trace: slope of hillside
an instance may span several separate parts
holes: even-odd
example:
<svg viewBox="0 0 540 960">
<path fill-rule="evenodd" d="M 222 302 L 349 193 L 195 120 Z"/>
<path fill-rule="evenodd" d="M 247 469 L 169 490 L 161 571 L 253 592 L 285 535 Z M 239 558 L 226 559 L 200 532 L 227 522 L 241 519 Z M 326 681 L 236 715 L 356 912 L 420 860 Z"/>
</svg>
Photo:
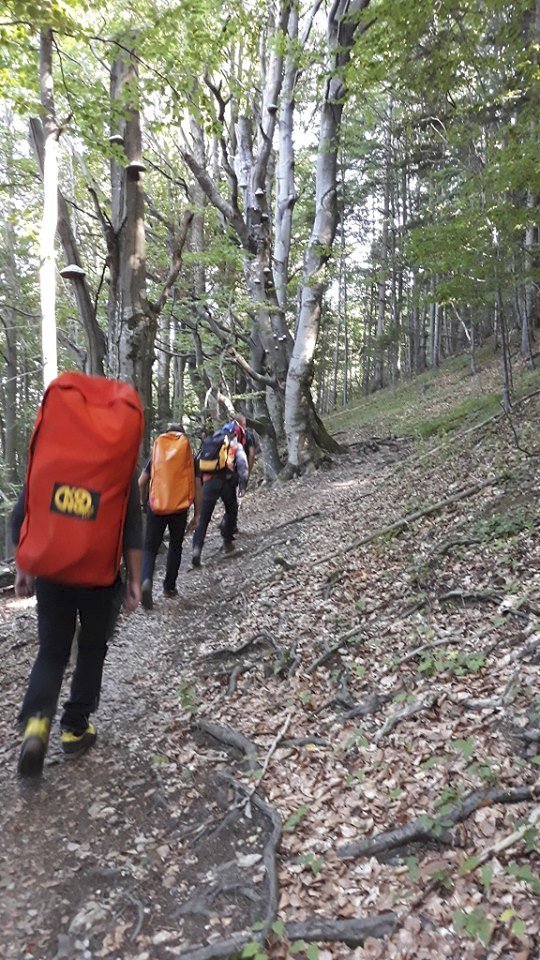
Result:
<svg viewBox="0 0 540 960">
<path fill-rule="evenodd" d="M 3 600 L 1 609 L 2 693 L 2 819 L 0 935 L 7 959 L 92 958 L 150 960 L 243 956 L 345 958 L 499 958 L 537 960 L 540 950 L 537 914 L 540 734 L 540 548 L 538 532 L 540 382 L 537 374 L 514 371 L 518 402 L 509 418 L 499 412 L 497 363 L 485 356 L 477 378 L 469 377 L 462 361 L 454 361 L 436 375 L 372 398 L 327 421 L 347 449 L 333 464 L 297 481 L 254 488 L 242 505 L 237 553 L 229 559 L 219 551 L 217 518 L 197 572 L 184 561 L 180 596 L 121 621 L 109 654 L 95 749 L 75 764 L 65 764 L 53 743 L 41 785 L 18 784 L 14 775 L 18 744 L 13 725 L 34 649 L 35 611 L 32 601 Z"/>
</svg>

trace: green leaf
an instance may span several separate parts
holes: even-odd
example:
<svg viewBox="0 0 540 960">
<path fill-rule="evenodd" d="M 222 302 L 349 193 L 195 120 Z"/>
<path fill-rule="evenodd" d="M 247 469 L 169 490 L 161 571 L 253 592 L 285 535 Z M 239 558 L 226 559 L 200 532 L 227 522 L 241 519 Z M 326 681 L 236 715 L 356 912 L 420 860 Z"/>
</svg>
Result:
<svg viewBox="0 0 540 960">
<path fill-rule="evenodd" d="M 451 746 L 455 749 L 462 753 L 462 754 L 465 759 L 469 759 L 474 751 L 474 741 L 472 737 L 470 737 L 465 740 L 464 739 L 460 739 L 451 742 Z"/>
<path fill-rule="evenodd" d="M 493 870 L 489 864 L 484 864 L 480 872 L 481 879 L 484 887 L 487 890 L 490 886 L 493 875 Z"/>
<path fill-rule="evenodd" d="M 429 769 L 440 763 L 445 762 L 447 756 L 443 755 L 433 755 L 421 763 L 421 767 L 424 769 Z"/>
<path fill-rule="evenodd" d="M 275 934 L 279 936 L 283 936 L 285 931 L 285 924 L 283 920 L 277 920 L 272 923 L 272 930 Z"/>
<path fill-rule="evenodd" d="M 283 830 L 288 832 L 293 830 L 302 820 L 306 815 L 309 809 L 306 804 L 302 804 L 295 812 L 288 817 L 283 826 Z"/>
<path fill-rule="evenodd" d="M 306 955 L 309 960 L 318 960 L 319 954 L 319 950 L 317 944 L 310 944 L 306 950 Z"/>
<path fill-rule="evenodd" d="M 306 946 L 305 941 L 301 940 L 295 940 L 288 948 L 288 952 L 293 955 L 300 952 L 304 951 Z"/>
<path fill-rule="evenodd" d="M 485 946 L 490 942 L 493 926 L 487 915 L 480 908 L 476 908 L 470 912 L 460 911 L 455 911 L 453 915 L 453 924 L 455 929 L 459 931 L 464 930 L 469 936 L 478 938 Z"/>
<path fill-rule="evenodd" d="M 409 877 L 414 883 L 418 880 L 420 873 L 418 866 L 418 862 L 416 858 L 412 856 L 408 856 L 405 861 L 408 871 Z"/>
<path fill-rule="evenodd" d="M 478 856 L 474 856 L 465 860 L 460 866 L 459 871 L 461 875 L 463 875 L 475 869 L 478 864 Z"/>
<path fill-rule="evenodd" d="M 260 944 L 254 941 L 252 941 L 245 945 L 242 952 L 241 956 L 244 958 L 249 958 L 257 956 L 260 952 Z"/>
</svg>

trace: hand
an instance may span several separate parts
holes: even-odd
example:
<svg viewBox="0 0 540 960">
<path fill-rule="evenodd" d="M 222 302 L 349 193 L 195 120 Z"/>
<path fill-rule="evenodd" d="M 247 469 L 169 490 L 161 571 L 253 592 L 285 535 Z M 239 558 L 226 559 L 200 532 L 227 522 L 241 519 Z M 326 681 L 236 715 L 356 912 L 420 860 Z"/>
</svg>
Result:
<svg viewBox="0 0 540 960">
<path fill-rule="evenodd" d="M 123 604 L 123 611 L 128 616 L 131 612 L 135 611 L 141 600 L 141 584 L 137 581 L 132 580 L 128 577 L 126 584 L 126 589 Z"/>
<path fill-rule="evenodd" d="M 20 598 L 26 598 L 31 597 L 34 593 L 34 580 L 33 576 L 23 571 L 16 567 L 16 572 L 14 584 L 15 591 L 15 595 Z"/>
<path fill-rule="evenodd" d="M 239 498 L 243 498 L 246 492 L 246 489 L 244 488 L 239 488 L 238 491 L 238 496 Z"/>
<path fill-rule="evenodd" d="M 189 522 L 186 528 L 186 533 L 193 533 L 197 526 L 198 526 L 199 518 L 198 516 L 194 515 Z"/>
</svg>

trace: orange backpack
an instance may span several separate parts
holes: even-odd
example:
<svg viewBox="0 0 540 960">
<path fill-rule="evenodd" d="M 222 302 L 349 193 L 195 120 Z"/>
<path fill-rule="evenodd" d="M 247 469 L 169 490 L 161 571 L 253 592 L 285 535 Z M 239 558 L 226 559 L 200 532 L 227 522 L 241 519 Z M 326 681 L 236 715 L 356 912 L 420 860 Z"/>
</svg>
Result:
<svg viewBox="0 0 540 960">
<path fill-rule="evenodd" d="M 134 388 L 122 382 L 78 373 L 64 373 L 52 382 L 45 392 L 37 417 L 30 443 L 26 488 L 25 512 L 17 554 L 17 565 L 28 573 L 70 585 L 105 586 L 112 584 L 117 577 L 122 553 L 123 529 L 132 477 L 136 466 L 143 429 L 143 413 L 140 399 Z"/>
<path fill-rule="evenodd" d="M 161 515 L 181 512 L 188 509 L 194 501 L 195 489 L 193 456 L 190 443 L 186 435 L 172 431 L 159 435 L 154 442 L 152 451 L 149 501 L 152 512 Z"/>
</svg>

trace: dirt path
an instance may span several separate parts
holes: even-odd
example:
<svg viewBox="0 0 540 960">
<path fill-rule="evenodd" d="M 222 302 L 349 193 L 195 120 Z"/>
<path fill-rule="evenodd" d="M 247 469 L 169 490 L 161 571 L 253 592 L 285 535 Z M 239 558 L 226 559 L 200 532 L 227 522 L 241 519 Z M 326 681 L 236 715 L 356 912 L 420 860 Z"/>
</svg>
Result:
<svg viewBox="0 0 540 960">
<path fill-rule="evenodd" d="M 206 543 L 201 571 L 191 571 L 184 557 L 177 601 L 161 599 L 156 575 L 156 609 L 121 620 L 106 665 L 96 748 L 78 762 L 65 763 L 53 737 L 41 785 L 18 784 L 14 774 L 19 743 L 13 726 L 34 650 L 35 625 L 33 603 L 6 598 L 1 604 L 0 645 L 3 660 L 1 774 L 0 939 L 6 960 L 200 958 L 231 955 L 233 946 L 257 939 L 250 926 L 280 918 L 269 947 L 272 957 L 285 957 L 297 930 L 307 942 L 305 923 L 317 934 L 312 915 L 343 923 L 383 914 L 391 939 L 348 937 L 340 925 L 319 952 L 321 959 L 357 956 L 487 957 L 481 935 L 452 928 L 452 913 L 478 908 L 485 890 L 487 923 L 510 902 L 523 928 L 518 938 L 509 921 L 494 921 L 484 941 L 503 945 L 497 956 L 538 957 L 527 882 L 496 879 L 489 885 L 459 879 L 458 861 L 511 829 L 511 818 L 528 815 L 530 804 L 503 806 L 494 817 L 473 814 L 462 852 L 457 842 L 400 848 L 388 859 L 346 859 L 345 844 L 441 810 L 443 802 L 459 804 L 467 793 L 493 783 L 479 768 L 487 761 L 500 787 L 535 786 L 535 768 L 526 741 L 512 739 L 512 730 L 538 727 L 532 690 L 538 675 L 536 653 L 512 661 L 537 635 L 540 606 L 540 557 L 536 532 L 527 525 L 508 532 L 504 549 L 487 535 L 481 545 L 440 548 L 488 522 L 501 491 L 497 485 L 393 538 L 325 560 L 362 536 L 428 502 L 494 474 L 500 436 L 473 454 L 462 448 L 427 467 L 415 463 L 412 445 L 394 442 L 364 446 L 360 434 L 340 464 L 294 483 L 259 489 L 246 498 L 240 514 L 239 550 L 229 559 L 220 554 L 216 522 Z M 400 667 L 395 662 L 425 642 L 442 655 L 426 667 L 414 655 Z M 427 883 L 434 887 L 430 903 L 404 920 L 402 914 Z M 432 883 L 436 869 L 453 877 L 452 897 L 443 884 Z M 460 702 L 481 695 L 496 705 L 466 709 Z M 466 599 L 465 590 L 490 593 L 492 600 Z M 470 753 L 450 745 L 472 738 Z M 515 491 L 510 481 L 502 489 L 512 505 Z M 462 593 L 455 601 L 439 599 L 453 590 Z"/>
</svg>

